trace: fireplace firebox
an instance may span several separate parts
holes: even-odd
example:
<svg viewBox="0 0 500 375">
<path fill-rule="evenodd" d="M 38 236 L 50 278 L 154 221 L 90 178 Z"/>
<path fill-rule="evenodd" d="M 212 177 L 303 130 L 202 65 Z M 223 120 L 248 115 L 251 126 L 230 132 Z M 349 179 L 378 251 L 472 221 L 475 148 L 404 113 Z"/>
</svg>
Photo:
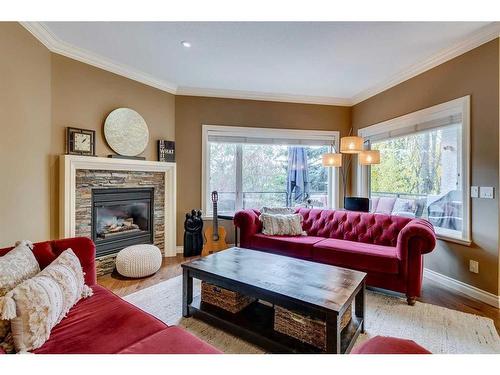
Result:
<svg viewBox="0 0 500 375">
<path fill-rule="evenodd" d="M 113 254 L 128 246 L 138 244 L 152 244 L 154 240 L 154 188 L 104 188 L 102 189 L 92 189 L 92 214 L 91 218 L 92 238 L 96 246 L 96 257 Z"/>
</svg>

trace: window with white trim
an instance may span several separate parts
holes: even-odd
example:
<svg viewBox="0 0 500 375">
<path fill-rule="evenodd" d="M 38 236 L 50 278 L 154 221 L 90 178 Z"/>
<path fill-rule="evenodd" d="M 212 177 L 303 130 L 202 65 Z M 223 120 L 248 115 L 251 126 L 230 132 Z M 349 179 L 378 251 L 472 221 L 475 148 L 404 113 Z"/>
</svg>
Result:
<svg viewBox="0 0 500 375">
<path fill-rule="evenodd" d="M 428 220 L 433 224 L 437 234 L 441 238 L 470 243 L 469 200 L 469 97 L 464 97 L 359 130 L 360 135 L 369 142 L 371 148 L 380 151 L 380 164 L 367 167 L 359 167 L 359 183 L 363 194 L 370 197 L 372 210 L 376 212 L 409 217 L 420 217 Z"/>
<path fill-rule="evenodd" d="M 203 185 L 202 193 L 203 209 L 206 216 L 212 215 L 212 203 L 210 197 L 212 191 L 218 191 L 218 213 L 229 213 L 248 208 L 277 207 L 307 205 L 320 208 L 335 207 L 338 198 L 337 179 L 337 171 L 322 167 L 321 158 L 322 154 L 330 152 L 338 141 L 338 131 L 312 131 L 203 125 L 203 169 L 202 173 Z"/>
</svg>

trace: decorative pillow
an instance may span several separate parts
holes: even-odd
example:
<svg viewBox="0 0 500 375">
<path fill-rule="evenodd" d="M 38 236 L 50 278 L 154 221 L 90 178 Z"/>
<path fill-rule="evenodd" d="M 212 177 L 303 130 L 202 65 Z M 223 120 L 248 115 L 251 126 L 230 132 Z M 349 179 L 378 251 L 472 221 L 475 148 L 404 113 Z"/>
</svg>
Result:
<svg viewBox="0 0 500 375">
<path fill-rule="evenodd" d="M 403 214 L 401 213 L 410 214 L 415 214 L 416 210 L 417 209 L 415 200 L 411 199 L 407 199 L 397 198 L 396 200 L 392 211 L 394 215 Z"/>
<path fill-rule="evenodd" d="M 302 223 L 303 219 L 302 215 L 298 214 L 286 215 L 279 215 L 281 214 L 273 215 L 264 213 L 259 216 L 259 220 L 263 223 L 263 228 L 262 233 L 266 235 L 282 235 L 297 236 L 306 235 L 306 232 L 302 228 Z"/>
<path fill-rule="evenodd" d="M 396 199 L 397 198 L 380 197 L 376 208 L 375 213 L 380 213 L 390 215 L 392 212 Z"/>
<path fill-rule="evenodd" d="M 63 319 L 71 308 L 83 297 L 88 297 L 92 295 L 92 291 L 84 282 L 84 274 L 79 260 L 71 249 L 67 249 L 47 267 L 35 276 L 25 281 L 4 296 L 0 301 L 0 305 L 3 319 L 11 319 L 12 334 L 15 347 L 18 352 L 24 352 L 36 349 L 43 345 L 50 335 L 51 329 Z"/>
<path fill-rule="evenodd" d="M 370 199 L 370 212 L 376 212 L 378 203 L 380 198 L 379 197 L 375 197 Z"/>
<path fill-rule="evenodd" d="M 295 209 L 294 208 L 286 207 L 262 207 L 261 212 L 262 213 L 270 214 L 275 215 L 279 214 L 282 215 L 290 215 L 295 213 Z"/>
<path fill-rule="evenodd" d="M 37 274 L 40 270 L 39 265 L 32 251 L 34 245 L 29 241 L 24 240 L 16 242 L 16 247 L 0 258 L 0 298 L 16 287 L 19 284 L 25 280 Z M 13 348 L 13 344 L 11 340 L 10 329 L 10 321 L 0 319 L 0 347 L 6 352 L 12 352 Z"/>
</svg>

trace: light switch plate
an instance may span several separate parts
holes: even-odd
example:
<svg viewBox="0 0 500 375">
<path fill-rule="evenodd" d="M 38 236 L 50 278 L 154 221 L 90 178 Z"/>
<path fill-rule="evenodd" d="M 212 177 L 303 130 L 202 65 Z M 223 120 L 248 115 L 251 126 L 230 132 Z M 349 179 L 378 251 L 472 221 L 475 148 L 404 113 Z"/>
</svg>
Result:
<svg viewBox="0 0 500 375">
<path fill-rule="evenodd" d="M 479 187 L 477 186 L 471 186 L 470 193 L 471 198 L 478 198 L 479 196 Z"/>
<path fill-rule="evenodd" d="M 480 189 L 480 198 L 491 199 L 495 198 L 494 197 L 494 187 L 485 187 L 481 186 Z"/>
<path fill-rule="evenodd" d="M 470 259 L 469 268 L 470 272 L 477 273 L 479 273 L 479 263 L 477 261 L 471 260 Z"/>
</svg>

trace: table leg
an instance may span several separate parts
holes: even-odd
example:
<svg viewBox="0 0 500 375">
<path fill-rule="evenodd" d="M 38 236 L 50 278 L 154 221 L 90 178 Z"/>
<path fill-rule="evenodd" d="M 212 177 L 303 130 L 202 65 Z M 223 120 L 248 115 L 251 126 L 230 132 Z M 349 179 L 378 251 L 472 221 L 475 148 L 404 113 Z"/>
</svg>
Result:
<svg viewBox="0 0 500 375">
<path fill-rule="evenodd" d="M 183 316 L 185 317 L 189 317 L 190 315 L 189 310 L 189 306 L 192 302 L 193 298 L 193 279 L 191 275 L 190 274 L 189 270 L 185 269 L 183 269 L 183 299 L 182 306 Z"/>
<path fill-rule="evenodd" d="M 332 354 L 341 354 L 341 334 L 340 323 L 338 317 L 338 313 L 332 312 L 327 314 L 326 321 L 326 352 Z"/>
<path fill-rule="evenodd" d="M 365 287 L 365 283 L 364 281 L 362 286 L 355 297 L 355 316 L 358 318 L 362 319 L 362 322 L 361 333 L 365 332 L 364 327 L 365 329 L 365 308 L 366 300 Z"/>
</svg>

